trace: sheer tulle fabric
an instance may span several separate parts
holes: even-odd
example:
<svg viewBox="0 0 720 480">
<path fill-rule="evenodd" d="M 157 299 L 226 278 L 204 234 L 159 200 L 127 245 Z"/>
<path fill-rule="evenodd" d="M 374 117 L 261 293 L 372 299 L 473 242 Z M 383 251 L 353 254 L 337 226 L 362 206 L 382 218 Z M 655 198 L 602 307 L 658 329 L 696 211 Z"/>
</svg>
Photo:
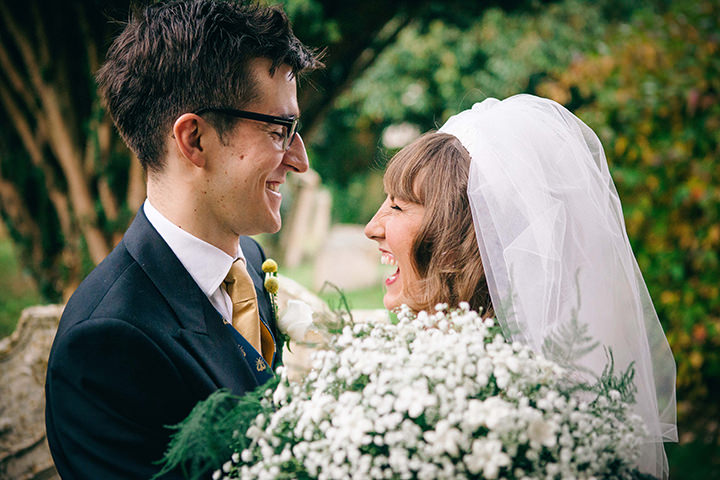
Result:
<svg viewBox="0 0 720 480">
<path fill-rule="evenodd" d="M 611 177 L 601 143 L 591 129 L 562 106 L 552 101 L 528 95 L 518 95 L 502 101 L 488 99 L 449 119 L 439 131 L 457 136 L 472 158 L 468 191 L 480 251 L 497 317 L 507 335 L 542 352 L 547 341 L 558 337 L 573 319 L 588 328 L 588 333 L 613 351 L 616 372 L 623 371 L 634 361 L 637 411 L 645 420 L 650 434 L 639 463 L 641 470 L 661 478 L 667 477 L 668 469 L 662 441 L 677 441 L 675 391 L 675 363 L 627 237 L 620 201 Z M 608 359 L 604 348 L 597 348 L 574 362 L 574 370 L 577 376 L 600 375 Z M 568 363 L 568 358 L 555 358 L 562 363 Z"/>
</svg>

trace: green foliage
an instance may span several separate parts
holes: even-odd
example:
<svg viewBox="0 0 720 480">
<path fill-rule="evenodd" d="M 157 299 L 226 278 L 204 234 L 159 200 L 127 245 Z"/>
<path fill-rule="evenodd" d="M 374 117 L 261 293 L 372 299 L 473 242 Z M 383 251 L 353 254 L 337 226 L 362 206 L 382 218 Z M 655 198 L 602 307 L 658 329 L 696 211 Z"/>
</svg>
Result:
<svg viewBox="0 0 720 480">
<path fill-rule="evenodd" d="M 268 4 L 277 4 L 281 5 L 283 9 L 291 20 L 296 30 L 299 29 L 303 32 L 300 38 L 306 43 L 315 40 L 325 45 L 332 44 L 339 42 L 342 36 L 338 19 L 332 18 L 328 18 L 321 3 L 316 0 L 275 0 L 264 2 Z"/>
<path fill-rule="evenodd" d="M 378 207 L 385 200 L 385 195 L 382 180 L 382 171 L 374 171 L 358 173 L 352 176 L 346 185 L 330 184 L 329 187 L 333 198 L 332 217 L 337 223 L 363 223 L 369 221 L 376 212 Z"/>
<path fill-rule="evenodd" d="M 581 367 L 576 362 L 599 346 L 599 341 L 594 340 L 593 336 L 588 334 L 589 326 L 578 322 L 576 315 L 573 315 L 567 323 L 559 325 L 549 336 L 545 338 L 542 348 L 543 355 L 557 362 L 563 367 L 581 369 Z"/>
<path fill-rule="evenodd" d="M 241 451 L 249 445 L 245 433 L 259 413 L 272 411 L 270 405 L 261 401 L 268 390 L 274 390 L 280 378 L 276 377 L 240 398 L 224 390 L 220 390 L 210 395 L 206 400 L 199 402 L 186 419 L 170 428 L 177 431 L 172 436 L 167 452 L 162 460 L 163 468 L 152 478 L 157 478 L 164 474 L 179 469 L 185 477 L 194 480 L 204 478 L 211 472 L 220 468 L 230 457 L 233 451 Z"/>
<path fill-rule="evenodd" d="M 539 87 L 539 93 L 574 107 L 575 112 L 601 136 L 623 206 L 628 232 L 641 269 L 677 360 L 680 422 L 692 419 L 691 412 L 702 412 L 696 432 L 708 428 L 704 419 L 719 417 L 717 398 L 720 393 L 720 220 L 720 169 L 717 164 L 720 148 L 720 1 L 703 0 L 696 2 L 675 2 L 665 14 L 639 10 L 631 23 L 609 29 L 606 35 L 604 53 L 578 58 L 567 71 L 559 73 Z"/>
<path fill-rule="evenodd" d="M 23 309 L 29 306 L 44 303 L 34 284 L 30 280 L 28 275 L 21 271 L 16 252 L 10 240 L 0 235 L 0 338 L 10 335 L 14 330 Z"/>
<path fill-rule="evenodd" d="M 599 49 L 608 22 L 602 15 L 610 1 L 589 3 L 578 0 L 566 0 L 545 6 L 538 4 L 520 12 L 508 13 L 497 8 L 486 9 L 482 15 L 466 16 L 462 22 L 451 21 L 446 16 L 435 20 L 416 19 L 400 32 L 399 36 L 355 82 L 350 90 L 338 98 L 312 143 L 311 164 L 334 190 L 333 218 L 339 221 L 364 223 L 369 220 L 380 202 L 372 205 L 370 199 L 375 199 L 378 184 L 368 171 L 381 170 L 393 152 L 380 149 L 382 132 L 390 125 L 405 122 L 416 125 L 420 132 L 439 127 L 450 115 L 490 96 L 502 98 L 519 92 L 533 92 L 536 86 L 548 73 L 569 65 L 573 58 Z"/>
<path fill-rule="evenodd" d="M 490 96 L 503 97 L 532 89 L 534 82 L 547 72 L 569 63 L 575 55 L 594 49 L 603 32 L 605 23 L 598 7 L 574 0 L 569 0 L 517 13 L 506 13 L 497 8 L 489 9 L 466 28 L 435 21 L 428 24 L 414 24 L 402 32 L 396 44 L 385 52 L 372 68 L 356 82 L 352 92 L 339 100 L 339 105 L 353 108 L 369 119 L 387 122 L 412 121 L 419 124 L 422 131 L 432 128 L 454 114 Z"/>
<path fill-rule="evenodd" d="M 682 480 L 704 480 L 716 478 L 720 478 L 720 446 L 716 443 L 708 443 L 701 441 L 690 442 L 677 444 L 666 444 L 666 449 L 672 469 L 682 473 L 673 478 L 682 478 Z"/>
<path fill-rule="evenodd" d="M 596 392 L 600 395 L 610 395 L 610 391 L 616 391 L 620 393 L 621 397 L 624 402 L 635 403 L 635 396 L 637 392 L 637 387 L 634 382 L 635 370 L 635 363 L 632 361 L 625 371 L 615 375 L 615 368 L 614 357 L 611 349 L 605 349 L 607 362 L 599 379 L 596 388 Z"/>
</svg>

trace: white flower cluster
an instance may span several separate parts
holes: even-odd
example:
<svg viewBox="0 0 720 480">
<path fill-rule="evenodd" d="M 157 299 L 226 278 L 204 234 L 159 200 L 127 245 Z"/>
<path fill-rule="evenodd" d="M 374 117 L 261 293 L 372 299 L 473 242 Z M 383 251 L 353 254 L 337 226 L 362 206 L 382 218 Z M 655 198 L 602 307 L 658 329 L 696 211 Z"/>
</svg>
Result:
<svg viewBox="0 0 720 480">
<path fill-rule="evenodd" d="M 643 430 L 642 424 L 615 390 L 599 394 L 571 387 L 564 369 L 517 344 L 507 344 L 493 320 L 483 319 L 465 305 L 449 313 L 441 304 L 435 314 L 401 312 L 397 323 L 346 326 L 341 334 L 331 339 L 328 348 L 315 354 L 312 371 L 301 383 L 291 384 L 284 377 L 275 392 L 267 395 L 276 408 L 272 416 L 260 415 L 247 433 L 252 446 L 229 460 L 213 478 L 307 478 L 330 479 L 355 478 L 414 478 L 425 479 L 458 478 L 548 478 L 630 478 Z"/>
</svg>

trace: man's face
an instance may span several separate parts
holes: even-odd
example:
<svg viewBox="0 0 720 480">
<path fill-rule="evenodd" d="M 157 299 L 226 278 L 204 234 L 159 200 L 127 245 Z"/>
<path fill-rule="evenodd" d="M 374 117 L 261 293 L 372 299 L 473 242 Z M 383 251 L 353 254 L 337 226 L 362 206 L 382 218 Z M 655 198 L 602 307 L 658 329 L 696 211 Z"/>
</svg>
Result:
<svg viewBox="0 0 720 480">
<path fill-rule="evenodd" d="M 297 135 L 287 151 L 282 148 L 282 126 L 253 120 L 239 119 L 234 129 L 225 135 L 226 145 L 218 145 L 217 152 L 208 166 L 206 190 L 201 193 L 208 196 L 205 202 L 206 212 L 198 215 L 208 215 L 209 228 L 218 228 L 223 234 L 235 236 L 277 232 L 281 225 L 280 208 L 282 197 L 279 191 L 288 171 L 303 172 L 308 169 L 308 160 L 302 139 Z M 260 58 L 251 62 L 251 71 L 256 84 L 257 100 L 242 108 L 248 111 L 282 117 L 298 117 L 299 113 L 296 94 L 296 82 L 289 66 L 283 65 L 277 68 L 272 77 L 269 72 L 271 61 Z"/>
</svg>

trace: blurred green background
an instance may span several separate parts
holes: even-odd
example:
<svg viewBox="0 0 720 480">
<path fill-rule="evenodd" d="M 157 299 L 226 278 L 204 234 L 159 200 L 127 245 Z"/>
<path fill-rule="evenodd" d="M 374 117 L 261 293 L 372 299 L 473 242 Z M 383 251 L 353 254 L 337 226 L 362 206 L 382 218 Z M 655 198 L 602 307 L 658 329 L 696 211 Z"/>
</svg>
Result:
<svg viewBox="0 0 720 480">
<path fill-rule="evenodd" d="M 595 130 L 601 138 L 624 208 L 629 237 L 677 361 L 678 414 L 681 443 L 667 446 L 674 479 L 720 478 L 720 225 L 720 1 L 565 0 L 553 2 L 373 1 L 340 3 L 320 0 L 287 0 L 282 2 L 300 39 L 312 46 L 325 47 L 327 68 L 299 82 L 304 134 L 312 166 L 332 195 L 332 222 L 362 224 L 368 221 L 383 198 L 382 171 L 387 159 L 412 137 L 442 124 L 450 115 L 488 97 L 503 97 L 524 92 L 550 97 L 567 106 Z M 118 26 L 107 19 L 127 17 L 127 2 L 72 1 L 49 5 L 33 0 L 27 6 L 0 6 L 0 100 L 7 123 L 0 133 L 0 213 L 5 224 L 0 230 L 0 335 L 10 334 L 24 305 L 62 301 L 119 238 L 144 196 L 141 176 L 98 101 L 92 76 Z M 377 286 L 347 293 L 354 308 L 381 307 L 382 288 Z M 313 282 L 311 261 L 282 272 L 309 286 Z M 283 247 L 279 236 L 262 239 L 270 253 L 279 254 Z"/>
</svg>

